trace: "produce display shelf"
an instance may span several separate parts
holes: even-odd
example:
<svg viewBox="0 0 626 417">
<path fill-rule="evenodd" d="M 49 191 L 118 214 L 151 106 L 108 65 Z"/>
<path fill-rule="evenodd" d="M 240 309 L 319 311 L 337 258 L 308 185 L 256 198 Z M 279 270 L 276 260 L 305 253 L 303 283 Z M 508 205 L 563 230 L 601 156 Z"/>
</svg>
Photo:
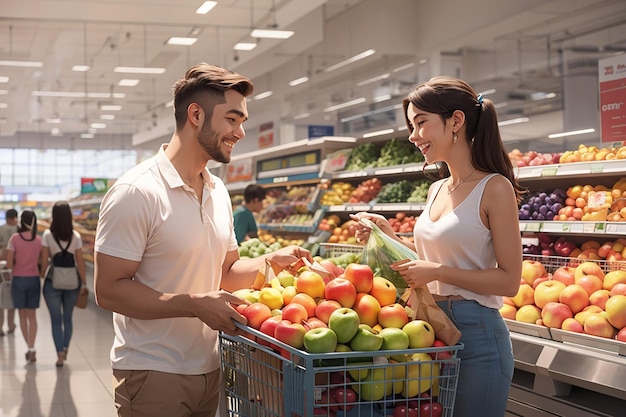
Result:
<svg viewBox="0 0 626 417">
<path fill-rule="evenodd" d="M 520 179 L 555 177 L 564 177 L 584 175 L 621 174 L 626 173 L 626 160 L 604 160 L 600 161 L 576 162 L 560 164 L 554 164 L 526 167 L 520 167 L 517 176 Z"/>
<path fill-rule="evenodd" d="M 535 255 L 525 254 L 522 259 L 532 260 L 541 262 L 546 269 L 547 272 L 552 273 L 557 269 L 564 266 L 575 267 L 584 262 L 592 262 L 598 264 L 605 274 L 613 270 L 626 270 L 626 261 L 618 261 L 596 260 L 583 259 L 566 257 L 553 256 Z"/>
<path fill-rule="evenodd" d="M 323 257 L 327 258 L 336 257 L 346 253 L 361 254 L 363 251 L 363 246 L 359 245 L 348 244 L 328 243 L 320 243 L 319 254 Z"/>
<path fill-rule="evenodd" d="M 545 221 L 519 220 L 520 232 L 541 232 L 548 233 L 571 234 L 600 235 L 626 235 L 626 222 L 609 222 L 605 221 L 601 222 L 587 221 L 553 221 L 549 220 Z"/>
</svg>

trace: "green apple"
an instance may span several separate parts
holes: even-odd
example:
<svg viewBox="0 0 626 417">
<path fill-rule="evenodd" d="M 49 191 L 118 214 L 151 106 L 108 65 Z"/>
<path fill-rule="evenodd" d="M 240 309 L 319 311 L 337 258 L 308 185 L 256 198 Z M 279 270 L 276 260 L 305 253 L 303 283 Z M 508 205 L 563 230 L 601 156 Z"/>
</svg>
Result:
<svg viewBox="0 0 626 417">
<path fill-rule="evenodd" d="M 359 328 L 360 320 L 358 314 L 353 310 L 349 308 L 340 308 L 334 311 L 333 311 L 329 318 L 328 327 L 336 333 L 338 343 L 348 343 L 354 336 Z"/>
<path fill-rule="evenodd" d="M 423 320 L 413 320 L 406 324 L 402 329 L 409 337 L 409 345 L 410 349 L 431 347 L 435 340 L 435 332 L 432 326 L 427 322 Z"/>
<path fill-rule="evenodd" d="M 378 334 L 376 334 L 364 327 L 359 327 L 354 337 L 350 341 L 350 348 L 354 351 L 375 351 L 380 350 L 383 343 L 383 338 Z"/>
<path fill-rule="evenodd" d="M 282 270 L 284 271 L 280 271 L 276 277 L 277 279 L 283 287 L 293 286 L 294 284 L 294 279 L 295 279 L 294 275 L 288 272 L 288 271 Z"/>
<path fill-rule="evenodd" d="M 378 334 L 383 338 L 382 350 L 400 350 L 409 348 L 410 339 L 407 333 L 401 329 L 391 327 L 385 328 Z"/>
<path fill-rule="evenodd" d="M 335 351 L 337 344 L 337 337 L 334 331 L 328 328 L 319 327 L 321 328 L 315 328 L 307 331 L 304 336 L 304 345 L 306 350 L 310 353 L 327 353 Z"/>
<path fill-rule="evenodd" d="M 259 301 L 259 295 L 260 291 L 259 290 L 247 289 L 241 289 L 234 291 L 232 294 L 242 299 L 249 301 L 250 303 L 254 303 Z"/>
<path fill-rule="evenodd" d="M 375 368 L 370 371 L 368 375 L 357 384 L 353 385 L 353 387 L 360 397 L 361 401 L 376 401 L 380 400 L 385 396 L 387 388 L 385 380 L 386 372 L 386 368 Z"/>
</svg>

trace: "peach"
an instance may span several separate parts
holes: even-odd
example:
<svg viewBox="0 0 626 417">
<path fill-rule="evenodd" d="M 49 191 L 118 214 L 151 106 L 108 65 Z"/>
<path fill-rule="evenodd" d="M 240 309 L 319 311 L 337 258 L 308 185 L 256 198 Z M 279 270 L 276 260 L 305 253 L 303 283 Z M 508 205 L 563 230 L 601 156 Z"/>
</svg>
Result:
<svg viewBox="0 0 626 417">
<path fill-rule="evenodd" d="M 573 284 L 565 287 L 559 296 L 559 302 L 568 305 L 572 311 L 573 315 L 581 311 L 590 304 L 589 300 L 589 296 L 584 288 L 577 284 Z"/>
<path fill-rule="evenodd" d="M 603 289 L 599 289 L 591 294 L 589 297 L 589 301 L 590 305 L 596 305 L 604 310 L 605 309 L 605 305 L 607 301 L 609 298 L 610 292 L 607 290 Z"/>
<path fill-rule="evenodd" d="M 561 328 L 561 329 L 573 332 L 582 333 L 584 333 L 584 330 L 583 325 L 573 318 L 566 318 L 563 322 Z"/>
<path fill-rule="evenodd" d="M 573 317 L 572 312 L 568 306 L 562 303 L 556 302 L 550 302 L 545 305 L 541 311 L 541 319 L 543 320 L 543 324 L 547 327 L 560 329 L 564 320 Z"/>
<path fill-rule="evenodd" d="M 584 275 L 579 277 L 575 278 L 575 284 L 579 285 L 585 289 L 589 296 L 594 292 L 603 288 L 603 284 L 600 278 L 594 275 Z"/>
<path fill-rule="evenodd" d="M 505 303 L 499 310 L 500 313 L 502 317 L 508 319 L 512 320 L 516 320 L 516 318 L 517 308 L 513 305 L 507 304 Z"/>
<path fill-rule="evenodd" d="M 585 334 L 588 334 L 600 337 L 603 337 L 613 339 L 616 333 L 616 330 L 609 321 L 606 312 L 602 311 L 603 312 L 593 313 L 589 314 L 585 319 L 583 326 Z"/>
</svg>

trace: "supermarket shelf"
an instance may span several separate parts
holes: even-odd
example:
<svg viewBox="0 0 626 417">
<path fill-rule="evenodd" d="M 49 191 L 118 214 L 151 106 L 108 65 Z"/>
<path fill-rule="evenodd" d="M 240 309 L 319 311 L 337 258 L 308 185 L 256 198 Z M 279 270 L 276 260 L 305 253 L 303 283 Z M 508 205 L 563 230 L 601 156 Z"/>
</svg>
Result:
<svg viewBox="0 0 626 417">
<path fill-rule="evenodd" d="M 551 177 L 573 177 L 583 175 L 623 174 L 626 173 L 626 160 L 606 160 L 602 161 L 594 161 L 545 165 L 529 167 L 520 167 L 517 176 L 520 179 L 527 179 Z"/>
<path fill-rule="evenodd" d="M 546 233 L 598 235 L 626 235 L 626 222 L 605 222 L 575 221 L 568 222 L 566 221 L 537 221 L 519 220 L 520 232 L 542 232 Z"/>
<path fill-rule="evenodd" d="M 364 211 L 387 212 L 393 213 L 402 212 L 420 212 L 424 210 L 426 204 L 425 202 L 417 203 L 380 203 L 373 202 L 369 203 L 350 204 L 327 206 L 325 210 L 329 213 L 334 213 L 355 212 Z"/>
</svg>

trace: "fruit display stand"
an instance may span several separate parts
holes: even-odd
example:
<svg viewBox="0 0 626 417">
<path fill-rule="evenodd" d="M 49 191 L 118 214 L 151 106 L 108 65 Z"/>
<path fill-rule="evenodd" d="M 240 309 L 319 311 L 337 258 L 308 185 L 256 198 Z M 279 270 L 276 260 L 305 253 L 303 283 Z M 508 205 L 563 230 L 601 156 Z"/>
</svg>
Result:
<svg viewBox="0 0 626 417">
<path fill-rule="evenodd" d="M 298 416 L 302 417 L 317 416 L 388 416 L 393 414 L 395 408 L 410 407 L 429 409 L 437 403 L 442 406 L 442 416 L 451 417 L 455 399 L 460 360 L 456 355 L 463 345 L 404 350 L 335 352 L 320 354 L 312 354 L 294 348 L 251 328 L 237 324 L 245 333 L 245 337 L 220 334 L 220 350 L 222 366 L 224 373 L 226 398 L 224 404 L 229 416 Z M 329 393 L 333 390 L 358 393 L 357 395 L 342 395 L 339 401 L 329 399 Z M 388 357 L 399 358 L 420 357 L 420 362 L 388 361 Z M 393 394 L 394 390 L 412 393 L 405 396 Z M 276 353 L 270 346 L 281 350 L 282 354 Z"/>
</svg>

